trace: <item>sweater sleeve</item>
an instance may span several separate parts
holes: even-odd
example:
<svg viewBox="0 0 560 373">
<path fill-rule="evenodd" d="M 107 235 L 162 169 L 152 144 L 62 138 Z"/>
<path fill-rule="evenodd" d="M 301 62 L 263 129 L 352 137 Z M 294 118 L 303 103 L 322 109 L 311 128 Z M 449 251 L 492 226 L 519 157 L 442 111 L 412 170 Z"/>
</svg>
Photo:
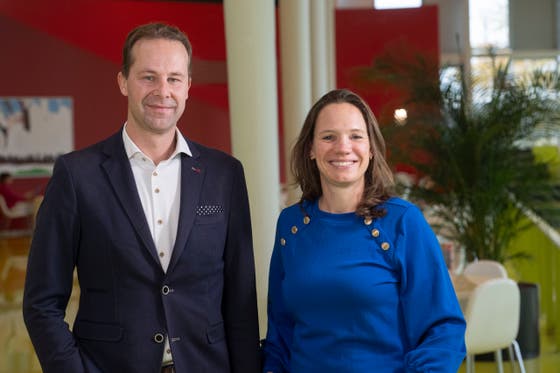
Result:
<svg viewBox="0 0 560 373">
<path fill-rule="evenodd" d="M 289 371 L 290 351 L 294 324 L 286 310 L 282 295 L 282 283 L 284 276 L 284 270 L 281 253 L 280 235 L 279 231 L 281 216 L 278 223 L 274 247 L 271 259 L 269 274 L 268 305 L 267 316 L 268 314 L 268 325 L 266 338 L 263 349 L 264 355 L 264 365 L 263 372 L 283 373 Z"/>
<path fill-rule="evenodd" d="M 464 337 L 466 325 L 446 268 L 437 238 L 419 210 L 412 205 L 402 216 L 399 237 L 399 249 L 397 253 L 401 268 L 401 305 L 406 327 L 408 347 L 405 357 L 405 365 L 408 372 L 456 372 L 465 356 L 466 352 Z"/>
</svg>

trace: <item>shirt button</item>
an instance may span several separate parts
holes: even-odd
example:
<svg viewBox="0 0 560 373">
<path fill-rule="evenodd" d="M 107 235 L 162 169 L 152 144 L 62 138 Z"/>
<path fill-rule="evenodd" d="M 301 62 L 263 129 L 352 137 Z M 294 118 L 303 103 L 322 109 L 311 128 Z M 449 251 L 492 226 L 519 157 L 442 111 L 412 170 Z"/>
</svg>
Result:
<svg viewBox="0 0 560 373">
<path fill-rule="evenodd" d="M 158 219 L 157 222 L 157 224 L 161 225 L 162 223 L 163 225 L 163 220 L 162 219 Z"/>
<path fill-rule="evenodd" d="M 310 220 L 309 216 L 305 216 L 303 220 L 304 224 L 307 224 L 305 225 L 309 224 Z"/>
<path fill-rule="evenodd" d="M 299 229 L 295 226 L 294 225 L 291 229 L 292 234 L 296 234 L 298 230 Z"/>
<path fill-rule="evenodd" d="M 166 352 L 167 354 L 171 354 L 171 350 L 169 349 L 167 349 Z"/>
<path fill-rule="evenodd" d="M 154 171 L 153 174 L 153 176 L 158 176 L 158 175 L 157 171 Z"/>
<path fill-rule="evenodd" d="M 368 217 L 364 219 L 364 224 L 366 225 L 370 225 L 372 223 L 372 219 Z"/>
<path fill-rule="evenodd" d="M 169 286 L 165 285 L 162 288 L 162 294 L 165 295 L 169 294 L 170 290 Z"/>
<path fill-rule="evenodd" d="M 390 248 L 390 244 L 388 242 L 384 242 L 381 244 L 381 248 L 385 251 L 386 251 Z"/>
<path fill-rule="evenodd" d="M 154 192 L 157 193 L 161 192 L 160 191 L 160 189 L 159 188 L 155 188 Z"/>
<path fill-rule="evenodd" d="M 378 237 L 380 234 L 379 230 L 378 229 L 374 229 L 371 231 L 371 235 L 374 237 Z"/>
<path fill-rule="evenodd" d="M 159 255 L 160 257 L 164 257 L 165 255 L 165 253 L 164 252 L 160 252 Z"/>
<path fill-rule="evenodd" d="M 283 246 L 287 245 L 286 244 L 286 240 L 283 238 L 280 239 L 280 244 Z"/>
<path fill-rule="evenodd" d="M 157 343 L 163 343 L 164 341 L 164 335 L 161 333 L 156 333 L 153 338 L 153 340 Z"/>
</svg>

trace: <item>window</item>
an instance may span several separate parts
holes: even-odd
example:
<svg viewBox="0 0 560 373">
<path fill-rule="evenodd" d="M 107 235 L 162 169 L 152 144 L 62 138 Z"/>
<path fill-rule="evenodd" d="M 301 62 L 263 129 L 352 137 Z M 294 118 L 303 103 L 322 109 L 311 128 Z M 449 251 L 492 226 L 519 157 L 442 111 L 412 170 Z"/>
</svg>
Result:
<svg viewBox="0 0 560 373">
<path fill-rule="evenodd" d="M 535 34 L 529 36 L 521 32 L 522 39 L 509 31 L 526 30 L 515 22 L 510 28 L 510 21 L 519 22 L 526 19 L 527 7 L 538 6 L 530 2 L 510 2 L 510 0 L 469 0 L 469 33 L 471 49 L 470 68 L 472 80 L 478 89 L 472 90 L 472 99 L 474 103 L 482 103 L 488 100 L 490 92 L 487 88 L 492 87 L 495 68 L 510 63 L 509 73 L 517 79 L 527 79 L 535 73 L 542 74 L 545 80 L 548 75 L 559 70 L 560 57 L 556 48 L 550 49 L 537 43 L 544 39 L 550 38 L 549 33 Z M 538 128 L 518 145 L 525 147 L 530 147 L 539 144 L 560 144 L 560 134 L 554 125 L 542 122 Z M 542 92 L 553 99 L 558 99 L 559 93 L 554 85 Z M 543 3 L 536 3 L 541 5 L 540 13 L 551 13 L 547 6 L 549 2 Z M 538 29 L 534 22 L 528 22 L 530 28 Z M 545 24 L 547 19 L 540 17 L 541 23 Z"/>
<path fill-rule="evenodd" d="M 373 0 L 373 5 L 375 9 L 383 9 L 404 8 L 409 8 L 420 7 L 422 4 L 422 0 Z"/>
<path fill-rule="evenodd" d="M 510 44 L 509 39 L 509 0 L 469 0 L 470 39 L 471 47 L 475 50 L 482 50 L 491 48 L 498 49 L 509 48 Z"/>
</svg>

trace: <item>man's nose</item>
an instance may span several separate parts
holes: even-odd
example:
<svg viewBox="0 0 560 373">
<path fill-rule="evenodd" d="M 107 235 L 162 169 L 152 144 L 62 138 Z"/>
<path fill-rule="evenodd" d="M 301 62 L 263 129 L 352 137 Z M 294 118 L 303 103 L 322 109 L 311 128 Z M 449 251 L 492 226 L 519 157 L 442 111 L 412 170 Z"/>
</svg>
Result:
<svg viewBox="0 0 560 373">
<path fill-rule="evenodd" d="M 166 98 L 170 97 L 170 86 L 166 79 L 162 79 L 158 81 L 158 82 L 155 93 L 156 94 L 162 97 Z"/>
</svg>

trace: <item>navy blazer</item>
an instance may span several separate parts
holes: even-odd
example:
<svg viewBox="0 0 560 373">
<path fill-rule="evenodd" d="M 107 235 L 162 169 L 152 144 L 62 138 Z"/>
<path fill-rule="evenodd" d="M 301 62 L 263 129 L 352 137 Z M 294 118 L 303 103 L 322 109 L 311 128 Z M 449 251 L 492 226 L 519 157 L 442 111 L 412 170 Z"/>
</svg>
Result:
<svg viewBox="0 0 560 373">
<path fill-rule="evenodd" d="M 241 162 L 226 154 L 188 141 L 193 157 L 181 153 L 181 199 L 177 237 L 167 274 L 162 269 L 138 194 L 120 131 L 108 139 L 83 150 L 73 152 L 58 158 L 37 218 L 36 227 L 30 250 L 23 306 L 24 319 L 44 373 L 110 372 L 155 373 L 160 371 L 164 346 L 162 336 L 168 334 L 176 371 L 180 373 L 258 372 L 259 368 L 258 345 L 259 339 L 251 226 L 246 186 Z M 63 319 L 72 288 L 74 267 L 76 268 L 80 286 L 79 310 L 71 332 Z"/>
</svg>

